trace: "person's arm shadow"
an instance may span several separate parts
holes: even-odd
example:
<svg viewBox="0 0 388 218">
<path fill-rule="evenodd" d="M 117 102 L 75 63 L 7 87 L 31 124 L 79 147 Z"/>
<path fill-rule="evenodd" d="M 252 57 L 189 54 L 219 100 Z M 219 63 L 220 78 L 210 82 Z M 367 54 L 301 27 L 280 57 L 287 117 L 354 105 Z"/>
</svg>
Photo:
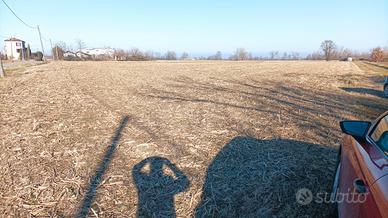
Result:
<svg viewBox="0 0 388 218">
<path fill-rule="evenodd" d="M 167 159 L 165 159 L 165 165 L 171 169 L 171 170 L 174 174 L 176 178 L 174 181 L 176 185 L 177 188 L 175 193 L 178 193 L 183 191 L 187 188 L 188 188 L 190 183 L 187 177 L 181 170 L 177 168 L 175 164 L 173 164 Z"/>
</svg>

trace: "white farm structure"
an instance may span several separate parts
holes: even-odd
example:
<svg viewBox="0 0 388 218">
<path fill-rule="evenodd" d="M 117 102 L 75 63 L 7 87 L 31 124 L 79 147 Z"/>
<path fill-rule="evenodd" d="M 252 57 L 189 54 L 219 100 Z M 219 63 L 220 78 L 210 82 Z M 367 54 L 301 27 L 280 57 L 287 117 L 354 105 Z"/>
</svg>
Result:
<svg viewBox="0 0 388 218">
<path fill-rule="evenodd" d="M 20 56 L 24 60 L 27 50 L 25 46 L 25 41 L 12 37 L 13 38 L 6 39 L 4 40 L 5 44 L 4 49 L 4 53 L 7 57 L 7 59 L 12 60 L 18 60 Z"/>
</svg>

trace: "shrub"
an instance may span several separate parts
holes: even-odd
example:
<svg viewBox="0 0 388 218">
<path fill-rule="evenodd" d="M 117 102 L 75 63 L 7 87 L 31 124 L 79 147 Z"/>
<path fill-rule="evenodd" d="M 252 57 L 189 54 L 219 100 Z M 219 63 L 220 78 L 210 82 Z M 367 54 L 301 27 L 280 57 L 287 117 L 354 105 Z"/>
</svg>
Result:
<svg viewBox="0 0 388 218">
<path fill-rule="evenodd" d="M 382 48 L 378 47 L 377 47 L 373 49 L 372 48 L 371 56 L 371 60 L 375 62 L 379 62 L 383 61 L 384 57 L 384 52 Z"/>
<path fill-rule="evenodd" d="M 36 61 L 43 61 L 43 53 L 39 51 L 31 54 L 32 58 Z"/>
</svg>

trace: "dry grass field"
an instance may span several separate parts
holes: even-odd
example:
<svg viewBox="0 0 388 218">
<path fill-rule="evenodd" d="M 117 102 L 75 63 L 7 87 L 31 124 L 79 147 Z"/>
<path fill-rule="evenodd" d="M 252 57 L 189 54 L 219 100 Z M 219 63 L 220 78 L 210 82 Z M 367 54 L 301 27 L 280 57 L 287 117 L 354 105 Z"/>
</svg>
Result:
<svg viewBox="0 0 388 218">
<path fill-rule="evenodd" d="M 340 134 L 338 122 L 344 119 L 373 119 L 388 108 L 388 100 L 383 98 L 379 83 L 384 69 L 364 63 L 311 61 L 270 61 L 260 62 L 200 61 L 154 62 L 52 62 L 47 64 L 27 67 L 22 70 L 8 70 L 8 77 L 0 80 L 0 217 L 68 217 L 83 214 L 90 208 L 89 217 L 168 217 L 175 214 L 179 217 L 301 217 L 326 217 L 332 215 L 331 205 L 314 203 L 304 206 L 296 203 L 295 194 L 299 188 L 308 188 L 314 193 L 329 192 L 334 171 Z"/>
</svg>

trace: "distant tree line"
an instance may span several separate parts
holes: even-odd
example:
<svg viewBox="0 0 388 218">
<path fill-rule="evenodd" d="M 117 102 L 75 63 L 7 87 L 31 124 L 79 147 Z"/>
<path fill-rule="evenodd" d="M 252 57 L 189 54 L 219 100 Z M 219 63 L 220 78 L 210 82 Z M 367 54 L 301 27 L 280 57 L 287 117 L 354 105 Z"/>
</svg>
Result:
<svg viewBox="0 0 388 218">
<path fill-rule="evenodd" d="M 235 61 L 254 60 L 300 60 L 301 58 L 300 54 L 297 52 L 289 52 L 291 53 L 284 52 L 282 56 L 280 56 L 278 51 L 271 51 L 268 56 L 253 56 L 252 53 L 243 48 L 239 48 L 234 51 L 232 55 L 231 55 L 227 58 L 223 58 L 222 52 L 218 51 L 217 50 L 216 54 L 206 57 L 202 56 L 194 59 L 203 60 L 231 60 Z"/>
<path fill-rule="evenodd" d="M 122 49 L 116 49 L 113 56 L 114 60 L 123 61 L 141 61 L 162 60 L 178 60 L 178 58 L 176 52 L 172 51 L 168 51 L 163 55 L 162 56 L 159 52 L 147 51 L 144 52 L 137 48 L 133 48 L 131 49 L 126 51 Z M 179 59 L 184 60 L 189 58 L 189 54 L 185 52 L 184 51 Z"/>
<path fill-rule="evenodd" d="M 388 61 L 388 48 L 376 47 L 372 49 L 368 52 L 360 52 L 353 50 L 347 48 L 339 47 L 331 40 L 326 40 L 321 43 L 320 50 L 307 55 L 306 58 L 308 60 L 327 60 L 325 61 L 334 60 L 346 60 L 351 57 L 353 60 L 366 60 L 375 62 Z"/>
<path fill-rule="evenodd" d="M 57 42 L 52 49 L 53 59 L 56 60 L 106 60 L 129 61 L 141 61 L 164 60 L 232 60 L 236 61 L 253 60 L 299 60 L 303 59 L 310 60 L 347 60 L 349 57 L 355 60 L 384 61 L 388 61 L 388 48 L 377 47 L 368 52 L 359 52 L 349 49 L 337 46 L 332 40 L 324 40 L 321 44 L 319 50 L 311 53 L 306 56 L 301 56 L 300 53 L 294 51 L 288 52 L 281 52 L 274 50 L 269 52 L 267 56 L 253 56 L 252 53 L 243 48 L 237 48 L 229 57 L 225 57 L 219 50 L 214 55 L 195 57 L 191 57 L 187 52 L 183 52 L 179 57 L 176 52 L 171 50 L 162 54 L 158 52 L 149 51 L 143 51 L 137 48 L 132 48 L 128 50 L 120 49 L 114 49 L 113 54 L 108 55 L 90 56 L 83 54 L 77 54 L 79 56 L 69 55 L 67 54 L 71 53 L 75 54 L 86 48 L 86 43 L 78 39 L 75 43 L 76 50 L 62 42 Z M 26 52 L 31 56 L 33 56 L 30 52 Z"/>
</svg>

